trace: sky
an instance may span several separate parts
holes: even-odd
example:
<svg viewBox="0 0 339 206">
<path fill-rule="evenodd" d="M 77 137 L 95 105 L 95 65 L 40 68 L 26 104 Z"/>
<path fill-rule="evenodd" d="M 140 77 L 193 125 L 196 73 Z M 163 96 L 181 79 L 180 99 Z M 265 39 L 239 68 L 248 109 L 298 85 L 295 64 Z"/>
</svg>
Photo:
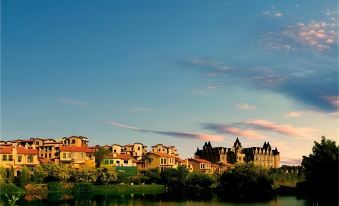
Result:
<svg viewBox="0 0 339 206">
<path fill-rule="evenodd" d="M 122 144 L 141 142 L 149 146 L 160 143 L 177 147 L 182 158 L 192 157 L 197 148 L 202 147 L 205 141 L 211 141 L 212 146 L 232 147 L 237 136 L 244 147 L 262 146 L 266 140 L 279 149 L 282 164 L 299 165 L 303 155 L 308 155 L 315 141 L 320 141 L 322 135 L 338 141 L 339 128 L 338 109 L 339 104 L 338 87 L 338 38 L 337 1 L 299 0 L 274 1 L 226 0 L 209 1 L 205 0 L 166 1 L 150 0 L 141 1 L 122 0 L 29 0 L 1 0 L 1 139 L 7 140 L 37 137 L 58 139 L 65 136 L 80 135 L 88 137 L 91 145 Z"/>
</svg>

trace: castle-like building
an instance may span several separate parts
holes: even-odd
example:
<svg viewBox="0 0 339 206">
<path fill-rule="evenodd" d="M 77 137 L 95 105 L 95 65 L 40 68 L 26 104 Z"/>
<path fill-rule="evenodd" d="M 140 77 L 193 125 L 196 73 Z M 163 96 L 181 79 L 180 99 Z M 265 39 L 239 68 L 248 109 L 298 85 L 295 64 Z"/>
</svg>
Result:
<svg viewBox="0 0 339 206">
<path fill-rule="evenodd" d="M 229 148 L 223 147 L 212 147 L 211 142 L 206 142 L 201 150 L 198 147 L 195 154 L 195 158 L 199 158 L 207 160 L 213 163 L 231 163 L 229 164 L 248 162 L 252 162 L 256 165 L 259 165 L 266 168 L 278 168 L 280 165 L 280 154 L 277 149 L 278 148 L 272 149 L 272 148 L 269 142 L 265 142 L 262 147 L 255 147 L 243 148 L 238 137 L 234 143 L 233 147 Z"/>
</svg>

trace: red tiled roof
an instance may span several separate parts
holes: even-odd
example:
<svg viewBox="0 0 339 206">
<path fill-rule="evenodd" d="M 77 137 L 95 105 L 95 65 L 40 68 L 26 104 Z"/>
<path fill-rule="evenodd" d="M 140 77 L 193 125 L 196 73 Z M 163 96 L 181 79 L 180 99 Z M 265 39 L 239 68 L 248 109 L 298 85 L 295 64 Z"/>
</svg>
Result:
<svg viewBox="0 0 339 206">
<path fill-rule="evenodd" d="M 203 159 L 195 158 L 193 159 L 189 159 L 200 163 L 212 163 L 210 161 Z"/>
<path fill-rule="evenodd" d="M 23 147 L 17 147 L 16 150 L 17 150 L 17 154 L 33 155 L 34 155 L 38 154 L 38 150 L 36 149 L 27 149 Z"/>
<path fill-rule="evenodd" d="M 10 147 L 0 147 L 0 154 L 12 154 L 12 148 Z"/>
<path fill-rule="evenodd" d="M 44 164 L 49 163 L 52 161 L 49 159 L 41 158 L 39 159 L 40 163 Z"/>
<path fill-rule="evenodd" d="M 109 155 L 105 157 L 108 158 L 113 159 L 117 159 L 128 160 L 133 158 L 128 154 L 117 154 L 115 155 Z"/>
<path fill-rule="evenodd" d="M 175 157 L 177 156 L 170 155 L 165 153 L 155 152 L 151 152 L 147 154 L 153 154 L 160 157 L 177 158 Z"/>
<path fill-rule="evenodd" d="M 186 163 L 186 161 L 179 158 L 176 158 L 176 161 L 180 163 Z"/>
<path fill-rule="evenodd" d="M 87 148 L 89 147 L 84 147 L 68 146 L 62 146 L 59 148 L 60 152 L 86 152 L 91 153 L 89 152 L 94 152 L 94 150 L 92 149 Z"/>
</svg>

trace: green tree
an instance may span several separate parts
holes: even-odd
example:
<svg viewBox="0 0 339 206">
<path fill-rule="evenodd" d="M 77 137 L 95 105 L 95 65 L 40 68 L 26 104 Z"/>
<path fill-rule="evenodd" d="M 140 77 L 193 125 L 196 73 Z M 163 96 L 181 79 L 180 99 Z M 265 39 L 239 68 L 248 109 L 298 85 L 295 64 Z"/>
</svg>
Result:
<svg viewBox="0 0 339 206">
<path fill-rule="evenodd" d="M 219 179 L 218 191 L 222 197 L 235 198 L 245 198 L 249 199 L 256 198 L 262 198 L 267 196 L 273 192 L 273 181 L 269 178 L 268 171 L 262 167 L 256 166 L 252 163 L 243 163 L 241 164 L 237 164 L 234 168 L 227 171 L 222 174 Z"/>
<path fill-rule="evenodd" d="M 110 150 L 103 147 L 99 147 L 94 153 L 95 161 L 97 169 L 98 168 L 100 167 L 102 162 L 105 157 L 106 156 L 110 154 L 111 152 Z"/>
<path fill-rule="evenodd" d="M 47 173 L 43 167 L 39 165 L 40 166 L 36 166 L 33 171 L 33 182 L 36 183 L 42 183 L 47 176 Z"/>
<path fill-rule="evenodd" d="M 96 169 L 93 167 L 86 165 L 85 165 L 76 170 L 72 170 L 72 175 L 71 173 L 72 179 L 76 182 L 95 182 L 97 177 L 96 176 Z"/>
<path fill-rule="evenodd" d="M 305 182 L 300 185 L 304 185 L 304 189 L 308 190 L 311 196 L 321 205 L 338 205 L 338 148 L 339 148 L 336 144 L 336 142 L 325 138 L 327 137 L 322 137 L 321 142 L 319 143 L 315 141 L 312 149 L 312 153 L 307 157 L 303 155 L 302 165 L 305 178 Z"/>
<path fill-rule="evenodd" d="M 31 181 L 32 175 L 32 173 L 31 169 L 27 168 L 28 167 L 23 167 L 20 172 L 19 178 L 19 182 L 20 186 L 24 186 Z"/>
<path fill-rule="evenodd" d="M 96 169 L 97 183 L 102 184 L 111 184 L 116 182 L 117 180 L 117 172 L 114 168 L 110 166 L 105 166 L 103 165 Z"/>
<path fill-rule="evenodd" d="M 47 178 L 46 176 L 47 181 L 60 181 L 65 182 L 69 180 L 71 176 L 71 172 L 72 170 L 70 166 L 71 165 L 61 164 L 51 163 L 44 166 L 44 168 L 47 173 Z"/>
</svg>

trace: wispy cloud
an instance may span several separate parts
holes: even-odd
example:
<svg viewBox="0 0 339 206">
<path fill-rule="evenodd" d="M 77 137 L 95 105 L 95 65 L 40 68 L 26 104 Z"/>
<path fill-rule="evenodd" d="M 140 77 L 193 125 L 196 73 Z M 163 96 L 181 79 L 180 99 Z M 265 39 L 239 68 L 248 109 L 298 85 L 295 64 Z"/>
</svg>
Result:
<svg viewBox="0 0 339 206">
<path fill-rule="evenodd" d="M 235 84 L 240 83 L 247 86 L 254 87 L 284 94 L 287 97 L 298 101 L 306 105 L 314 107 L 319 110 L 330 112 L 336 111 L 337 107 L 326 97 L 336 96 L 338 93 L 338 88 L 337 71 L 335 67 L 337 61 L 331 58 L 326 60 L 320 59 L 311 59 L 309 63 L 300 63 L 299 60 L 297 67 L 294 62 L 288 63 L 284 62 L 282 66 L 269 67 L 265 66 L 259 66 L 249 67 L 243 66 L 234 67 L 224 66 L 218 62 L 217 66 L 212 60 L 210 63 L 206 63 L 208 70 L 197 70 L 207 74 L 215 73 L 219 75 L 217 80 L 219 88 L 227 84 Z M 208 91 L 200 91 L 193 94 L 206 94 Z M 228 68 L 221 72 L 219 68 Z M 193 63 L 189 66 L 196 66 L 197 63 Z M 198 64 L 200 68 L 202 63 Z M 185 63 L 187 65 L 189 61 Z M 210 60 L 205 61 L 209 62 Z"/>
<path fill-rule="evenodd" d="M 58 98 L 57 101 L 64 104 L 73 105 L 87 105 L 87 103 L 82 101 L 68 98 Z"/>
<path fill-rule="evenodd" d="M 285 116 L 285 118 L 293 118 L 302 116 L 302 112 L 288 112 Z"/>
<path fill-rule="evenodd" d="M 281 165 L 289 165 L 294 166 L 292 165 L 296 166 L 294 165 L 300 165 L 302 161 L 301 159 L 295 158 L 281 157 Z"/>
<path fill-rule="evenodd" d="M 272 11 L 268 10 L 261 13 L 264 14 L 262 15 L 273 17 L 282 17 L 283 15 L 283 13 L 281 11 L 271 10 Z"/>
<path fill-rule="evenodd" d="M 245 110 L 252 110 L 256 109 L 256 106 L 250 104 L 244 103 L 240 103 L 236 105 L 238 109 Z"/>
<path fill-rule="evenodd" d="M 206 129 L 222 134 L 224 133 L 233 135 L 247 138 L 252 139 L 263 139 L 264 137 L 264 136 L 253 130 L 239 128 L 231 124 L 223 124 L 205 123 L 207 124 L 203 124 L 203 128 Z"/>
<path fill-rule="evenodd" d="M 224 141 L 224 136 L 219 135 L 215 135 L 203 133 L 193 133 L 187 132 L 167 131 L 160 131 L 156 130 L 142 129 L 132 126 L 124 124 L 119 123 L 114 121 L 108 121 L 106 123 L 112 126 L 128 129 L 135 131 L 146 133 L 151 133 L 164 135 L 178 138 L 193 139 L 195 139 L 207 141 L 221 142 Z"/>
<path fill-rule="evenodd" d="M 259 119 L 255 119 L 257 120 L 252 120 L 241 124 L 260 130 L 271 131 L 282 134 L 294 137 L 312 137 L 312 134 L 316 131 L 314 128 L 304 127 L 294 127 L 288 124 L 278 124 L 270 121 Z"/>
<path fill-rule="evenodd" d="M 259 119 L 255 119 L 257 120 L 252 120 L 244 122 L 228 124 L 222 124 L 208 123 L 202 124 L 203 128 L 206 129 L 211 130 L 218 133 L 226 133 L 244 137 L 255 139 L 263 139 L 264 137 L 263 135 L 257 132 L 256 130 L 269 132 L 273 132 L 297 138 L 300 137 L 304 138 L 309 137 L 313 137 L 314 133 L 317 129 L 306 127 L 295 127 L 288 124 L 277 124 L 273 122 L 265 120 Z"/>
<path fill-rule="evenodd" d="M 133 108 L 129 108 L 128 111 L 131 112 L 149 112 L 153 110 L 151 108 L 139 107 L 131 107 Z"/>
</svg>

